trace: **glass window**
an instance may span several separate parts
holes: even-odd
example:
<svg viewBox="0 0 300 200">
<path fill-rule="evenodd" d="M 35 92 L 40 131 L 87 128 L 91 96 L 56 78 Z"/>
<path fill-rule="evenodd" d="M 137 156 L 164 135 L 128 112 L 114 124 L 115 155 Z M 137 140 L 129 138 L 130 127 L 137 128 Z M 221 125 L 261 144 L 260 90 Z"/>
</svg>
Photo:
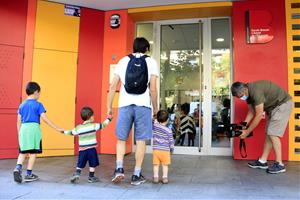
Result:
<svg viewBox="0 0 300 200">
<path fill-rule="evenodd" d="M 211 42 L 212 50 L 211 48 L 212 57 L 211 63 L 212 79 L 212 147 L 230 147 L 230 140 L 226 136 L 226 129 L 231 122 L 230 113 L 231 104 L 230 95 L 231 71 L 231 56 L 230 45 L 231 41 L 230 32 L 230 22 L 228 18 L 224 19 L 211 19 Z"/>
</svg>

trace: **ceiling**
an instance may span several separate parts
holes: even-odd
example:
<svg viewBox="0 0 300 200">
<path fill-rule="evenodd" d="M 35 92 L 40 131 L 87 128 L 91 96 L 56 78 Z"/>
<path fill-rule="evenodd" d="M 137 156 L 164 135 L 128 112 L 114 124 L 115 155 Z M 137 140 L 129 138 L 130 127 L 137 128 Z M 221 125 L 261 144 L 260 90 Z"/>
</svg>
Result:
<svg viewBox="0 0 300 200">
<path fill-rule="evenodd" d="M 116 10 L 120 9 L 137 8 L 141 7 L 158 6 L 166 5 L 183 4 L 191 3 L 212 2 L 218 2 L 221 0 L 49 0 L 49 1 L 62 3 L 65 4 L 77 5 L 78 6 L 96 9 L 101 10 Z M 221 2 L 230 2 L 235 0 L 224 0 Z"/>
<path fill-rule="evenodd" d="M 161 48 L 163 51 L 178 50 L 192 50 L 199 49 L 199 24 L 195 23 L 191 24 L 174 24 L 167 25 L 161 25 Z M 230 22 L 228 18 L 222 19 L 213 19 L 211 22 L 211 41 L 212 49 L 223 49 L 230 48 L 231 37 L 230 34 Z M 150 41 L 153 41 L 153 27 L 152 23 L 142 23 L 137 25 L 137 36 L 144 37 Z M 225 40 L 222 42 L 217 42 L 217 38 L 222 38 Z"/>
<path fill-rule="evenodd" d="M 199 24 L 174 24 L 172 25 L 163 25 L 161 30 L 162 50 L 192 50 L 199 49 Z M 230 40 L 231 42 L 230 36 L 229 23 L 228 19 L 213 19 L 211 26 L 211 41 L 212 49 L 223 49 L 230 48 Z M 222 38 L 225 40 L 222 42 L 217 42 L 217 38 Z"/>
</svg>

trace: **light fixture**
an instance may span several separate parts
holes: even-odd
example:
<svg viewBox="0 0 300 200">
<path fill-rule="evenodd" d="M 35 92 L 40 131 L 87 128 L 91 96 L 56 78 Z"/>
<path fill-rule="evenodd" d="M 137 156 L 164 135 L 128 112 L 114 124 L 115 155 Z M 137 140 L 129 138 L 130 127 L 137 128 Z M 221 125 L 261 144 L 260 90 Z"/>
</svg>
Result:
<svg viewBox="0 0 300 200">
<path fill-rule="evenodd" d="M 217 38 L 216 41 L 219 42 L 224 42 L 224 38 Z"/>
<path fill-rule="evenodd" d="M 154 42 L 153 41 L 149 41 L 149 44 L 154 44 Z"/>
</svg>

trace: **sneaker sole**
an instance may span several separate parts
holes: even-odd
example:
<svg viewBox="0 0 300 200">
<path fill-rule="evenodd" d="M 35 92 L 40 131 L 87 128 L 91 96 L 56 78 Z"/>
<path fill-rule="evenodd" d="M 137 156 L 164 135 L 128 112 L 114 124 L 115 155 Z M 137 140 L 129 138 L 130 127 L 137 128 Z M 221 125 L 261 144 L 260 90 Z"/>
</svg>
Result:
<svg viewBox="0 0 300 200">
<path fill-rule="evenodd" d="M 39 178 L 35 178 L 37 179 L 24 179 L 25 182 L 31 182 L 39 180 Z"/>
<path fill-rule="evenodd" d="M 277 174 L 286 172 L 286 169 L 282 169 L 284 170 L 276 171 L 277 172 L 273 171 L 275 172 L 269 171 L 267 169 L 267 173 L 273 174 Z"/>
<path fill-rule="evenodd" d="M 146 182 L 146 180 L 142 180 L 144 181 L 136 182 L 131 182 L 131 185 L 137 186 Z"/>
<path fill-rule="evenodd" d="M 253 166 L 248 164 L 248 167 L 255 169 L 268 169 L 268 166 Z"/>
<path fill-rule="evenodd" d="M 94 181 L 88 180 L 89 183 L 93 183 L 100 182 L 100 180 Z"/>
<path fill-rule="evenodd" d="M 22 183 L 22 177 L 19 171 L 15 171 L 13 172 L 14 180 L 14 181 L 18 183 Z"/>
<path fill-rule="evenodd" d="M 123 175 L 119 175 L 115 177 L 112 179 L 113 184 L 114 183 L 119 183 L 126 177 Z"/>
</svg>

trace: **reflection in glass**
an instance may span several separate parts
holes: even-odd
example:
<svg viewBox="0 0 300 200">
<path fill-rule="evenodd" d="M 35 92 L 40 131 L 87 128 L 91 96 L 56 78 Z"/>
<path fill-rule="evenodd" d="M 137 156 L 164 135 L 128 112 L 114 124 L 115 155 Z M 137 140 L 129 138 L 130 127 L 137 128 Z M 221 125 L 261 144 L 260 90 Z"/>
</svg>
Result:
<svg viewBox="0 0 300 200">
<path fill-rule="evenodd" d="M 160 79 L 160 108 L 168 110 L 170 114 L 169 126 L 172 130 L 177 145 L 184 146 L 199 146 L 199 119 L 199 109 L 200 87 L 200 71 L 199 61 L 200 57 L 199 38 L 199 24 L 195 23 L 196 24 L 186 24 L 164 25 L 161 26 L 161 30 Z"/>
<path fill-rule="evenodd" d="M 136 37 L 142 37 L 146 38 L 149 42 L 150 46 L 150 52 L 148 52 L 148 55 L 151 56 L 153 52 L 153 46 L 154 42 L 153 35 L 153 23 L 140 23 L 142 24 L 137 24 L 136 29 Z"/>
<path fill-rule="evenodd" d="M 230 89 L 229 91 L 231 76 L 231 66 L 230 43 L 230 32 L 229 19 L 212 19 L 211 24 L 212 38 L 211 36 L 212 52 L 211 68 L 212 72 L 212 147 L 230 147 L 230 140 L 226 136 L 226 128 L 230 123 Z"/>
</svg>

